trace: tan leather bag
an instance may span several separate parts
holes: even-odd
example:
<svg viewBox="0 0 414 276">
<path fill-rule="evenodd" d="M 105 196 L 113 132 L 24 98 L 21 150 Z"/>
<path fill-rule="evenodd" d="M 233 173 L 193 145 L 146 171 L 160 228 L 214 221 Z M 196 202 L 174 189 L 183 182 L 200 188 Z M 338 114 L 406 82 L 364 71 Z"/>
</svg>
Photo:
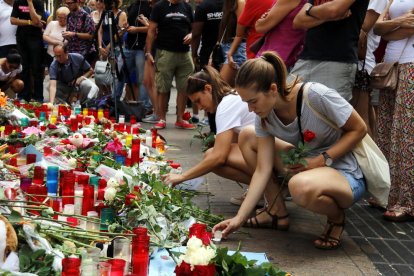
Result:
<svg viewBox="0 0 414 276">
<path fill-rule="evenodd" d="M 384 63 L 378 63 L 373 69 L 370 75 L 370 84 L 371 88 L 375 89 L 386 90 L 396 90 L 398 83 L 398 62 L 390 63 L 382 62 Z"/>
</svg>

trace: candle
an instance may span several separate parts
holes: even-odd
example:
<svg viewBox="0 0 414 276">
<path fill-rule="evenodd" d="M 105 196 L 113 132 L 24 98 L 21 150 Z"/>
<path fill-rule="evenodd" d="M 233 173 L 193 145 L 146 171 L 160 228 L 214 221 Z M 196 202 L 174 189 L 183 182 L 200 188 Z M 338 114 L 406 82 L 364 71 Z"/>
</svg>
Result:
<svg viewBox="0 0 414 276">
<path fill-rule="evenodd" d="M 81 262 L 79 258 L 66 258 L 62 259 L 62 276 L 79 276 L 80 274 L 80 264 Z"/>
<path fill-rule="evenodd" d="M 115 214 L 113 209 L 111 208 L 103 208 L 101 211 L 101 217 L 100 230 L 102 231 L 106 231 L 108 230 L 108 226 L 114 221 L 114 218 Z"/>
<path fill-rule="evenodd" d="M 88 220 L 86 224 L 86 230 L 91 231 L 99 231 L 99 224 L 100 223 L 89 220 Z M 87 217 L 89 218 L 96 219 L 98 218 L 98 213 L 95 211 L 88 211 L 87 213 Z"/>
<path fill-rule="evenodd" d="M 75 175 L 72 173 L 65 173 L 63 177 L 62 184 L 62 193 L 63 199 L 62 197 L 63 205 L 70 204 L 74 204 L 75 202 L 74 198 L 72 197 L 76 194 L 74 193 L 75 185 Z"/>
<path fill-rule="evenodd" d="M 122 259 L 125 260 L 125 269 L 124 273 L 126 274 L 128 273 L 128 269 L 131 256 L 131 248 L 130 240 L 126 238 L 115 238 L 113 241 L 113 257 L 118 259 Z"/>
<path fill-rule="evenodd" d="M 99 262 L 99 266 L 98 264 L 99 270 L 99 275 L 102 276 L 109 276 L 111 272 L 111 264 L 107 262 Z"/>
<path fill-rule="evenodd" d="M 130 146 L 132 143 L 133 136 L 131 135 L 127 135 L 125 143 L 125 146 Z"/>
<path fill-rule="evenodd" d="M 151 131 L 152 140 L 152 144 L 151 146 L 152 148 L 156 148 L 157 136 L 157 130 L 156 128 L 152 128 Z"/>
<path fill-rule="evenodd" d="M 148 276 L 149 258 L 149 242 L 150 238 L 147 234 L 147 229 L 143 227 L 138 227 L 133 229 L 133 233 L 137 235 L 132 239 L 132 272 L 139 276 Z"/>
<path fill-rule="evenodd" d="M 57 186 L 58 181 L 59 167 L 55 166 L 48 166 L 47 171 L 47 185 L 48 195 L 56 196 L 57 195 L 58 185 Z"/>
<path fill-rule="evenodd" d="M 75 192 L 74 190 L 75 196 L 75 214 L 77 215 L 81 215 L 82 210 L 83 194 L 83 186 L 78 186 L 80 185 L 76 186 L 75 187 Z"/>
<path fill-rule="evenodd" d="M 107 262 L 111 264 L 111 271 L 110 275 L 113 276 L 123 276 L 124 274 L 125 267 L 126 265 L 126 261 L 122 259 L 111 259 Z"/>
</svg>

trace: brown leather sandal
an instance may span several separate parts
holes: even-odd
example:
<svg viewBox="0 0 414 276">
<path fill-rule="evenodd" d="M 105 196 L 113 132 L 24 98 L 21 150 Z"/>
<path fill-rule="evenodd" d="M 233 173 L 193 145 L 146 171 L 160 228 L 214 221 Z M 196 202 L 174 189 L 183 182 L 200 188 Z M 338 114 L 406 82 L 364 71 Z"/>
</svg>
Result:
<svg viewBox="0 0 414 276">
<path fill-rule="evenodd" d="M 256 213 L 256 216 L 249 218 L 246 222 L 244 226 L 244 227 L 257 228 L 271 228 L 282 231 L 287 231 L 289 228 L 289 224 L 285 225 L 279 225 L 278 222 L 279 220 L 284 219 L 289 217 L 289 214 L 288 214 L 284 216 L 279 216 L 271 214 L 267 209 L 262 209 L 260 212 Z M 271 221 L 266 223 L 259 223 L 257 216 L 259 215 L 264 212 L 265 212 L 271 217 Z"/>
<path fill-rule="evenodd" d="M 335 223 L 331 221 L 327 221 L 328 228 L 325 233 L 321 235 L 318 239 L 314 241 L 314 246 L 319 249 L 327 250 L 331 250 L 339 248 L 341 246 L 341 242 L 340 238 L 344 230 L 345 226 L 345 217 L 342 223 Z M 331 236 L 332 230 L 333 232 L 334 227 L 341 227 L 341 232 L 340 230 L 339 238 L 333 237 Z"/>
</svg>

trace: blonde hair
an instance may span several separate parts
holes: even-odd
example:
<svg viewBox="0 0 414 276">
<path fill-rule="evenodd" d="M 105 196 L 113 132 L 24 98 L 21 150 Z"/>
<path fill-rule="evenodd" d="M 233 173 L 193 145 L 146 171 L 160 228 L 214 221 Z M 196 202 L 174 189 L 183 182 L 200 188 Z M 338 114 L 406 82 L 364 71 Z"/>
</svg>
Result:
<svg viewBox="0 0 414 276">
<path fill-rule="evenodd" d="M 56 15 L 61 14 L 63 14 L 67 16 L 70 12 L 70 10 L 66 7 L 59 7 L 56 11 Z"/>
</svg>

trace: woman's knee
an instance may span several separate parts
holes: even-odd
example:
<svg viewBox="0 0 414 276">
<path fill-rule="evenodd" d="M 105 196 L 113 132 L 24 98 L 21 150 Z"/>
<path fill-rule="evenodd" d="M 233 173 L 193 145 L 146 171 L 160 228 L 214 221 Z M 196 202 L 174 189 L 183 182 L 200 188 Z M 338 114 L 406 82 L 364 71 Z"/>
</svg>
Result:
<svg viewBox="0 0 414 276">
<path fill-rule="evenodd" d="M 315 194 L 316 191 L 310 183 L 311 179 L 309 179 L 309 177 L 305 175 L 297 174 L 291 178 L 288 184 L 288 187 L 293 200 L 295 203 L 303 207 L 307 206 L 312 198 Z"/>
<path fill-rule="evenodd" d="M 23 81 L 19 79 L 15 79 L 11 84 L 11 86 L 10 86 L 12 90 L 16 93 L 18 93 L 22 91 L 24 87 L 24 83 Z"/>
</svg>

